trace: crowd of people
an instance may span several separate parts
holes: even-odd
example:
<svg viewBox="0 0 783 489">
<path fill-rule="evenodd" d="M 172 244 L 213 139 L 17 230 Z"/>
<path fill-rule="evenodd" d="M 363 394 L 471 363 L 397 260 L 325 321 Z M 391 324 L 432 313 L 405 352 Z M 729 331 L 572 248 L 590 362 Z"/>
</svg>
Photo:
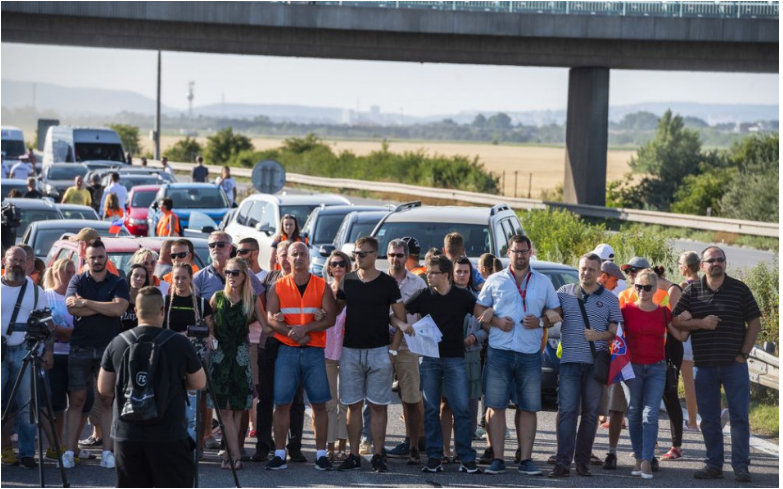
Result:
<svg viewBox="0 0 783 489">
<path fill-rule="evenodd" d="M 119 276 L 96 233 L 85 230 L 77 236 L 85 266 L 79 272 L 70 260 L 58 260 L 44 275 L 41 290 L 28 279 L 33 261 L 24 248 L 12 247 L 5 253 L 2 283 L 3 407 L 14 402 L 17 415 L 2 430 L 2 464 L 34 468 L 35 427 L 29 422 L 29 382 L 23 381 L 15 399 L 8 398 L 25 352 L 24 336 L 10 325 L 25 322 L 32 311 L 47 306 L 53 310 L 54 332 L 43 348 L 42 361 L 55 412 L 57 433 L 46 433 L 63 441 L 62 454 L 50 448 L 46 455 L 70 469 L 94 456 L 86 449 L 102 447 L 100 466 L 116 470 L 119 486 L 192 485 L 193 450 L 221 449 L 222 469 L 241 469 L 246 461 L 265 462 L 265 470 L 286 470 L 289 462 L 307 462 L 302 450 L 305 400 L 311 405 L 316 470 L 359 470 L 367 453 L 373 472 L 388 471 L 388 458 L 400 458 L 433 474 L 454 463 L 459 472 L 497 474 L 506 471 L 506 440 L 515 430 L 517 446 L 514 461 L 520 474 L 536 477 L 544 472 L 532 458 L 542 397 L 542 354 L 550 327 L 560 324 L 557 444 L 549 477 L 568 477 L 573 463 L 578 476 L 591 476 L 591 464 L 617 471 L 617 444 L 626 416 L 635 463 L 629 473 L 650 480 L 657 469 L 658 411 L 663 399 L 672 423 L 672 448 L 662 457 L 668 461 L 682 457 L 682 430 L 702 431 L 708 462 L 693 476 L 699 479 L 723 478 L 723 417 L 731 419 L 731 464 L 737 481 L 749 482 L 749 381 L 747 359 L 760 328 L 759 310 L 748 286 L 726 274 L 726 254 L 718 247 L 682 254 L 678 263 L 683 280 L 675 284 L 640 256 L 618 266 L 610 246 L 601 245 L 578 260 L 578 281 L 558 288 L 531 261 L 535 245 L 523 234 L 509 238 L 506 268 L 494 255 L 484 254 L 474 268 L 458 232 L 444 236 L 444 247 L 423 252 L 414 236 L 392 239 L 383 251 L 375 237 L 358 238 L 352 255 L 333 250 L 320 277 L 310 272 L 310 253 L 294 219 L 276 242 L 268 271 L 259 266 L 259 242 L 249 237 L 234 243 L 230 235 L 217 230 L 208 237 L 211 264 L 198 270 L 192 244 L 184 238 L 170 242 L 171 272 L 155 277 L 156 252 L 144 249 L 135 254 L 125 279 Z M 172 400 L 157 427 L 133 425 L 117 415 L 126 397 L 121 380 L 126 331 L 155 336 L 165 329 L 182 334 L 164 345 Z M 609 385 L 600 374 L 618 333 L 621 324 L 635 377 Z M 430 317 L 442 334 L 437 356 L 419 356 L 406 345 L 418 320 Z M 389 405 L 393 402 L 396 390 L 402 405 L 407 438 L 399 446 L 385 448 Z M 190 326 L 205 324 L 208 358 L 200 358 L 185 336 Z M 601 422 L 610 430 L 610 449 L 604 461 L 593 455 L 593 442 Z M 689 415 L 684 421 L 676 391 L 682 371 Z M 221 443 L 213 438 L 213 410 L 219 410 L 223 423 Z M 515 405 L 514 431 L 506 430 L 506 408 Z M 480 455 L 471 445 L 484 433 L 489 447 Z M 214 396 L 196 397 L 209 375 Z M 88 419 L 94 430 L 88 440 L 78 440 Z M 388 271 L 378 269 L 378 252 L 386 251 Z M 256 437 L 254 454 L 244 452 L 247 437 Z M 14 428 L 18 434 L 18 456 L 9 439 Z M 728 410 L 721 410 L 721 387 L 725 390 Z M 196 434 L 195 410 L 205 421 Z"/>
</svg>

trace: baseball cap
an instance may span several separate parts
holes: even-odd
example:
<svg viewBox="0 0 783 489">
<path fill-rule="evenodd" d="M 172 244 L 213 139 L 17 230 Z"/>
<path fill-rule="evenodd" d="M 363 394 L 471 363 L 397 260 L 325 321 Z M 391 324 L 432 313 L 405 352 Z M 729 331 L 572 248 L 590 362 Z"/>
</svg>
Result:
<svg viewBox="0 0 783 489">
<path fill-rule="evenodd" d="M 81 229 L 78 234 L 69 238 L 70 241 L 77 241 L 82 242 L 80 241 L 90 242 L 100 238 L 100 234 L 93 228 L 86 227 Z"/>
<path fill-rule="evenodd" d="M 405 242 L 408 246 L 410 255 L 420 255 L 421 251 L 420 245 L 417 239 L 413 237 L 407 236 L 400 239 Z"/>
<path fill-rule="evenodd" d="M 612 262 L 607 261 L 601 264 L 601 272 L 608 274 L 610 277 L 614 277 L 620 280 L 624 280 L 625 278 L 624 274 L 623 274 L 618 266 Z"/>
<path fill-rule="evenodd" d="M 614 260 L 614 251 L 612 247 L 607 244 L 599 244 L 592 252 L 600 257 L 602 261 L 610 260 Z"/>
<path fill-rule="evenodd" d="M 646 259 L 639 257 L 633 257 L 628 263 L 621 266 L 621 270 L 624 272 L 631 268 L 640 269 L 650 268 L 650 264 Z"/>
</svg>

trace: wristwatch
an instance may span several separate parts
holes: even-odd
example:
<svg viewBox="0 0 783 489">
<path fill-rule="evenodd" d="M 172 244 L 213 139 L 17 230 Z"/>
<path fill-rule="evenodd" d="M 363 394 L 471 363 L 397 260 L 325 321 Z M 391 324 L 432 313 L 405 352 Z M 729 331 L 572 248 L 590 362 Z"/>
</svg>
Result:
<svg viewBox="0 0 783 489">
<path fill-rule="evenodd" d="M 749 358 L 749 353 L 741 352 L 740 351 L 740 355 L 746 360 L 750 359 Z"/>
<path fill-rule="evenodd" d="M 543 329 L 545 326 L 543 317 L 540 317 L 539 320 L 539 327 Z"/>
<path fill-rule="evenodd" d="M 395 357 L 398 355 L 398 351 L 397 350 L 389 349 L 388 352 L 391 355 Z"/>
</svg>

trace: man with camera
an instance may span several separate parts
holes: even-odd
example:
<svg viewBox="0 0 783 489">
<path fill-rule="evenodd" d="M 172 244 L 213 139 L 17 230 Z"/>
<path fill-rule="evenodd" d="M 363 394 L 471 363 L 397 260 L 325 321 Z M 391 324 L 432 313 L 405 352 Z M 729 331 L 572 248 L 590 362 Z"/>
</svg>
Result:
<svg viewBox="0 0 783 489">
<path fill-rule="evenodd" d="M 35 425 L 31 423 L 29 414 L 31 393 L 30 388 L 31 369 L 27 369 L 20 382 L 15 400 L 10 399 L 11 392 L 28 350 L 25 346 L 26 324 L 31 313 L 36 310 L 46 306 L 46 299 L 42 291 L 26 276 L 25 267 L 27 256 L 23 249 L 15 246 L 8 249 L 5 255 L 5 273 L 1 280 L 2 320 L 2 405 L 3 413 L 12 400 L 18 410 L 16 418 L 19 441 L 19 459 L 14 455 L 10 439 L 13 423 L 2 426 L 2 465 L 14 465 L 21 464 L 22 468 L 32 469 L 37 467 L 34 457 Z M 15 417 L 10 416 L 7 421 Z"/>
<path fill-rule="evenodd" d="M 120 319 L 127 309 L 129 302 L 129 288 L 126 281 L 108 271 L 107 266 L 108 258 L 105 246 L 101 240 L 97 239 L 88 244 L 85 251 L 87 271 L 76 275 L 71 279 L 66 294 L 66 304 L 69 313 L 74 316 L 74 328 L 71 338 L 71 350 L 69 358 L 69 408 L 67 414 L 67 431 L 66 450 L 63 455 L 64 468 L 72 468 L 74 464 L 74 451 L 77 446 L 82 407 L 86 399 L 91 376 L 97 376 L 105 347 L 120 333 L 122 325 Z M 95 399 L 101 403 L 100 422 L 103 432 L 107 433 L 112 421 L 112 397 L 98 394 Z M 111 437 L 104 437 L 101 466 L 110 469 L 115 467 L 115 458 L 112 452 L 113 444 Z"/>
<path fill-rule="evenodd" d="M 162 370 L 157 371 L 154 379 L 157 397 L 164 388 L 170 395 L 158 422 L 143 424 L 126 421 L 116 414 L 121 412 L 126 400 L 125 395 L 127 379 L 123 379 L 123 358 L 130 347 L 123 337 L 115 337 L 108 346 L 103 356 L 97 385 L 99 394 L 107 398 L 114 398 L 115 414 L 110 436 L 115 439 L 117 487 L 192 487 L 194 474 L 193 447 L 187 432 L 185 421 L 186 390 L 200 390 L 206 385 L 206 376 L 199 358 L 193 346 L 184 335 L 175 334 L 166 340 L 159 343 Z M 164 300 L 159 289 L 153 286 L 141 288 L 136 298 L 136 308 L 139 326 L 130 331 L 137 335 L 137 341 L 144 337 L 153 339 L 164 331 L 161 327 L 165 315 Z"/>
</svg>

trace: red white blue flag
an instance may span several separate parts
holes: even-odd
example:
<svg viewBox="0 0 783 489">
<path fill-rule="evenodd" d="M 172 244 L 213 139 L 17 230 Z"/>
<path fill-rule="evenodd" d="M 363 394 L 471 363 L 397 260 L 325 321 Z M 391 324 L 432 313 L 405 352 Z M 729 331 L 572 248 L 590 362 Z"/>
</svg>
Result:
<svg viewBox="0 0 783 489">
<path fill-rule="evenodd" d="M 634 372 L 631 363 L 631 357 L 622 328 L 622 324 L 618 324 L 615 340 L 612 344 L 611 353 L 611 360 L 609 372 L 609 379 L 608 384 L 613 384 L 622 381 L 626 381 L 635 378 Z"/>
<path fill-rule="evenodd" d="M 123 222 L 122 218 L 118 218 L 118 219 L 113 220 L 110 225 L 108 232 L 110 234 L 119 234 L 122 228 Z"/>
</svg>

